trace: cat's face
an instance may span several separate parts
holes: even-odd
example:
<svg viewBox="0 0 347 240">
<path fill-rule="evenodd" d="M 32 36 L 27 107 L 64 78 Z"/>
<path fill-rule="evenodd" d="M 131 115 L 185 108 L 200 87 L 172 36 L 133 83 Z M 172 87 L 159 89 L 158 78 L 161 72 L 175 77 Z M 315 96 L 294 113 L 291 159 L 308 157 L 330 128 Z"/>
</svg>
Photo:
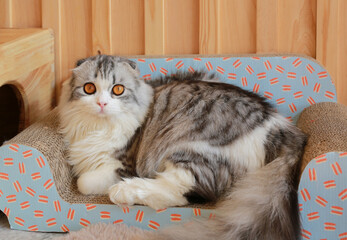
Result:
<svg viewBox="0 0 347 240">
<path fill-rule="evenodd" d="M 73 76 L 68 86 L 63 86 L 69 89 L 69 93 L 65 95 L 68 104 L 72 104 L 74 109 L 79 112 L 90 114 L 99 117 L 120 117 L 125 114 L 131 112 L 135 113 L 143 104 L 147 105 L 148 98 L 146 95 L 151 95 L 152 93 L 148 85 L 139 79 L 139 72 L 135 63 L 129 60 L 114 56 L 99 55 L 97 56 L 81 60 L 76 64 L 78 65 L 73 71 Z"/>
</svg>

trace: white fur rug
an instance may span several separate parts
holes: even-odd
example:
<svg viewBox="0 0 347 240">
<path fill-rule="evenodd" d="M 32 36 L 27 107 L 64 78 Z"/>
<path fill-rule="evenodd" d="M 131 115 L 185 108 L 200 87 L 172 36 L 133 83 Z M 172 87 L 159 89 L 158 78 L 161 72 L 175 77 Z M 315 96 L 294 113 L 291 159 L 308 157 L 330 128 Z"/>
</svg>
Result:
<svg viewBox="0 0 347 240">
<path fill-rule="evenodd" d="M 62 233 L 49 233 L 33 232 L 25 231 L 13 230 L 11 229 L 6 216 L 0 211 L 0 239 L 13 240 L 40 240 L 53 239 L 57 237 L 61 237 L 67 234 Z"/>
<path fill-rule="evenodd" d="M 93 224 L 76 232 L 72 232 L 66 235 L 65 234 L 55 240 L 88 240 L 105 239 L 128 240 L 164 240 L 154 233 L 154 232 L 142 230 L 143 229 L 133 227 L 129 227 L 124 224 L 115 224 L 96 223 L 98 224 Z"/>
</svg>

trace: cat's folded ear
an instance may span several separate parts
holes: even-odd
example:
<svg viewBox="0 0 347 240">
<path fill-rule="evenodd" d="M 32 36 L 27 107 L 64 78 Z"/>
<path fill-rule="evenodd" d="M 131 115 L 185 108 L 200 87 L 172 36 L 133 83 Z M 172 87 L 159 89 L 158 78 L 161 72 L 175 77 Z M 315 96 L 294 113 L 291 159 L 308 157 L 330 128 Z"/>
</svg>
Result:
<svg viewBox="0 0 347 240">
<path fill-rule="evenodd" d="M 88 58 L 83 58 L 85 59 L 81 59 L 76 62 L 76 66 L 74 67 L 79 67 L 80 65 L 86 61 L 87 61 Z"/>
<path fill-rule="evenodd" d="M 134 69 L 134 70 L 138 69 L 138 67 L 136 63 L 137 62 L 131 61 L 133 60 L 126 59 L 125 62 L 130 65 L 130 67 Z"/>
<path fill-rule="evenodd" d="M 73 69 L 72 70 L 73 73 L 76 74 L 82 71 L 86 71 L 87 68 L 88 70 L 88 66 L 91 66 L 91 61 L 95 60 L 94 59 L 93 57 L 87 57 L 89 58 L 84 58 L 77 61 L 76 64 L 75 68 Z"/>
<path fill-rule="evenodd" d="M 76 67 L 72 69 L 72 71 L 73 75 L 74 75 L 78 74 L 81 70 L 81 67 L 80 67 L 82 64 L 88 60 L 88 58 L 83 58 L 85 59 L 81 59 L 76 62 L 75 66 Z"/>
<path fill-rule="evenodd" d="M 133 61 L 128 59 L 123 59 L 123 61 L 129 68 L 137 77 L 140 75 L 140 72 L 136 62 Z"/>
</svg>

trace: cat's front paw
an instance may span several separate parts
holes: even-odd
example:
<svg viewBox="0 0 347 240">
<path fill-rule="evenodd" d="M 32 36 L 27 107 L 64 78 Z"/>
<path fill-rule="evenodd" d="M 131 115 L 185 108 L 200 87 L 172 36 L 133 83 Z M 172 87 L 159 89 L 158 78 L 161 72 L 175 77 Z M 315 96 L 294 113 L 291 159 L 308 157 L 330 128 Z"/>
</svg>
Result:
<svg viewBox="0 0 347 240">
<path fill-rule="evenodd" d="M 106 182 L 104 181 L 97 175 L 93 172 L 88 172 L 84 174 L 83 174 L 79 177 L 77 181 L 77 185 L 79 192 L 80 192 L 85 195 L 96 194 L 107 194 L 108 187 Z"/>
<path fill-rule="evenodd" d="M 123 181 L 116 184 L 110 187 L 108 193 L 109 193 L 109 197 L 112 202 L 119 206 L 131 206 L 137 203 L 136 201 L 137 199 L 136 189 L 128 184 L 128 183 Z"/>
</svg>

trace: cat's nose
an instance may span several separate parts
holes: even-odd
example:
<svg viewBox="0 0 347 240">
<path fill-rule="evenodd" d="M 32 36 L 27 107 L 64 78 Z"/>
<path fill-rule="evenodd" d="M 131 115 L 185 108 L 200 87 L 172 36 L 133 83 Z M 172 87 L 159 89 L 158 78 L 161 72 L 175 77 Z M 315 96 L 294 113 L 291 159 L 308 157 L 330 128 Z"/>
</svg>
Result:
<svg viewBox="0 0 347 240">
<path fill-rule="evenodd" d="M 105 102 L 97 102 L 97 103 L 101 108 L 102 109 L 108 104 Z"/>
</svg>

